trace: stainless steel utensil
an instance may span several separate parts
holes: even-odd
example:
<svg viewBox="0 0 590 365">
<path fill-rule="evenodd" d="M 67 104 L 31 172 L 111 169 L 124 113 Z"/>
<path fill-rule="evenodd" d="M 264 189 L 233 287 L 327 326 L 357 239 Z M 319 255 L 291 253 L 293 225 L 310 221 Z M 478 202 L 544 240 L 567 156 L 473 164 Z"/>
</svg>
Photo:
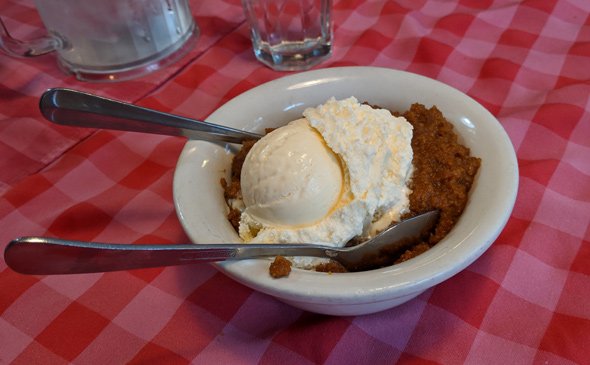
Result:
<svg viewBox="0 0 590 365">
<path fill-rule="evenodd" d="M 430 231 L 438 219 L 438 211 L 432 211 L 406 220 L 385 230 L 370 240 L 352 247 L 338 248 L 308 244 L 200 244 L 154 245 L 113 244 L 73 241 L 40 237 L 24 237 L 11 241 L 4 252 L 5 261 L 10 268 L 19 273 L 39 275 L 89 273 L 156 267 L 231 260 L 238 260 L 274 256 L 307 256 L 331 258 L 339 262 L 351 271 L 361 270 L 374 264 L 380 264 L 383 254 L 402 249 L 412 240 Z"/>
<path fill-rule="evenodd" d="M 220 142 L 241 143 L 245 140 L 259 139 L 261 135 L 219 125 L 166 113 L 95 95 L 65 88 L 55 88 L 47 90 L 41 97 L 39 107 L 45 118 L 52 122 L 63 125 L 93 128 L 109 129 L 138 132 L 186 137 L 192 139 Z"/>
</svg>

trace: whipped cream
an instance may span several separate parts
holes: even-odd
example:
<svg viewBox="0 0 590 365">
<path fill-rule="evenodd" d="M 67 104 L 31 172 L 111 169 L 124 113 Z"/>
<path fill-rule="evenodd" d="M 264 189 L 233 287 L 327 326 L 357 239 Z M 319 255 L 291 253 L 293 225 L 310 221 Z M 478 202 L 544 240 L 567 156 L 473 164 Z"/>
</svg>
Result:
<svg viewBox="0 0 590 365">
<path fill-rule="evenodd" d="M 395 117 L 387 110 L 374 108 L 359 103 L 356 98 L 352 97 L 343 100 L 329 99 L 326 103 L 303 111 L 304 118 L 291 123 L 270 133 L 257 142 L 249 153 L 242 169 L 242 190 L 245 206 L 241 216 L 239 232 L 244 242 L 269 243 L 313 243 L 341 247 L 354 237 L 370 237 L 399 219 L 401 215 L 409 210 L 409 182 L 412 172 L 412 126 L 402 117 Z M 315 260 L 303 260 L 311 265 Z M 284 129 L 298 131 L 280 132 Z"/>
</svg>

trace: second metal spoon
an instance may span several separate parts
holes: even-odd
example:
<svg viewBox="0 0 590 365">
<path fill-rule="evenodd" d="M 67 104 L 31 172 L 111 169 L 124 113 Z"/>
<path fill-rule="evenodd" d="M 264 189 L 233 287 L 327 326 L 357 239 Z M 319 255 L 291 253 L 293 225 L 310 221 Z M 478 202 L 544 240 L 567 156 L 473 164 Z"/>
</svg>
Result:
<svg viewBox="0 0 590 365">
<path fill-rule="evenodd" d="M 41 97 L 39 106 L 42 113 L 46 119 L 57 124 L 92 128 L 109 129 L 186 137 L 192 139 L 196 139 L 217 142 L 241 143 L 245 140 L 259 139 L 261 135 L 223 126 L 166 113 L 95 95 L 65 88 L 55 88 L 47 90 Z"/>
<path fill-rule="evenodd" d="M 385 256 L 406 248 L 408 244 L 425 234 L 428 234 L 438 219 L 439 211 L 431 211 L 403 221 L 385 230 L 373 238 L 353 247 L 338 248 L 309 244 L 196 244 L 162 245 L 106 244 L 101 243 L 72 241 L 42 237 L 25 237 L 14 240 L 5 248 L 4 257 L 9 267 L 18 273 L 40 275 L 102 272 L 219 261 L 248 259 L 281 255 L 288 256 L 306 256 L 331 258 L 339 262 L 352 272 L 392 264 L 383 260 Z"/>
</svg>

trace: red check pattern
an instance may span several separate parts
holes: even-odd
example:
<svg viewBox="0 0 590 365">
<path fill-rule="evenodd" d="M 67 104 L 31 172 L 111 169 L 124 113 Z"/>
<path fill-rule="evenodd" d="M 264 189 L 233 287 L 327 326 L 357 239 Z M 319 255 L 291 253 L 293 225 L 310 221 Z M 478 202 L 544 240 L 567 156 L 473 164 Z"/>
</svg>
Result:
<svg viewBox="0 0 590 365">
<path fill-rule="evenodd" d="M 586 0 L 527 0 L 518 2 L 503 0 L 420 0 L 372 1 L 334 0 L 335 40 L 333 56 L 319 67 L 370 65 L 410 71 L 440 80 L 472 96 L 492 112 L 506 129 L 516 149 L 520 168 L 520 186 L 518 200 L 506 228 L 489 250 L 467 269 L 404 305 L 373 315 L 354 317 L 330 317 L 303 312 L 238 284 L 207 265 L 73 276 L 22 276 L 11 271 L 0 260 L 0 363 L 31 364 L 91 363 L 242 364 L 388 364 L 393 363 L 442 364 L 590 364 L 590 136 L 590 3 Z M 231 98 L 259 84 L 285 75 L 263 67 L 254 59 L 239 0 L 190 2 L 201 31 L 197 47 L 177 64 L 141 79 L 117 84 L 85 84 L 59 73 L 52 55 L 24 60 L 0 57 L 0 246 L 20 235 L 43 235 L 108 242 L 174 243 L 187 241 L 175 215 L 171 192 L 173 169 L 184 141 L 170 137 L 58 127 L 45 122 L 37 110 L 38 97 L 46 87 L 67 86 L 202 119 Z M 32 2 L 11 0 L 0 3 L 0 15 L 16 37 L 31 38 L 44 33 Z"/>
</svg>

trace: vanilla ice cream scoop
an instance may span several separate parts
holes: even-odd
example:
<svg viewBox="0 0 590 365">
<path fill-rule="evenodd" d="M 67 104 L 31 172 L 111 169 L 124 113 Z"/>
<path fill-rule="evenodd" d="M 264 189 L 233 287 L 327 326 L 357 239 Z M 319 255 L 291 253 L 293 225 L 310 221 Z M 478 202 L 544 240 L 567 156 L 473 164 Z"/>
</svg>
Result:
<svg viewBox="0 0 590 365">
<path fill-rule="evenodd" d="M 241 174 L 241 184 L 243 200 L 246 207 L 245 212 L 252 219 L 264 225 L 289 227 L 304 226 L 316 223 L 327 216 L 339 200 L 343 184 L 343 173 L 339 159 L 325 143 L 321 135 L 309 125 L 306 119 L 299 119 L 266 135 L 255 144 L 248 154 L 244 162 Z"/>
</svg>

